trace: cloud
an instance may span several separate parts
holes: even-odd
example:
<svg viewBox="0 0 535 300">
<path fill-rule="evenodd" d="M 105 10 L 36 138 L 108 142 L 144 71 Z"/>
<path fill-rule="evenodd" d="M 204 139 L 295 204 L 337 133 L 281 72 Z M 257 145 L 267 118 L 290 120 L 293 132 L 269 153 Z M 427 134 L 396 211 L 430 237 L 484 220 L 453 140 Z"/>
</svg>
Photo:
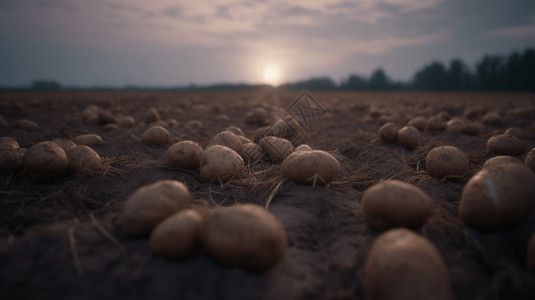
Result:
<svg viewBox="0 0 535 300">
<path fill-rule="evenodd" d="M 535 24 L 524 25 L 497 29 L 485 32 L 484 35 L 486 37 L 511 38 L 535 38 Z"/>
</svg>

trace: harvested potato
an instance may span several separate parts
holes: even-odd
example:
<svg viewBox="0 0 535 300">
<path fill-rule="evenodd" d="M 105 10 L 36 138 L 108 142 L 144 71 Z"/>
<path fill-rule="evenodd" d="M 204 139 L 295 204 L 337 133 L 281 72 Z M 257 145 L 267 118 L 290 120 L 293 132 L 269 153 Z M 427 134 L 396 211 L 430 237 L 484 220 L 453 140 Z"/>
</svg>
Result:
<svg viewBox="0 0 535 300">
<path fill-rule="evenodd" d="M 0 128 L 5 127 L 8 125 L 4 118 L 2 118 L 4 117 L 0 115 Z"/>
<path fill-rule="evenodd" d="M 446 125 L 445 131 L 449 133 L 455 134 L 459 134 L 463 132 L 464 128 L 464 123 L 462 120 L 458 119 L 452 119 L 447 122 Z"/>
<path fill-rule="evenodd" d="M 282 138 L 271 136 L 266 136 L 259 141 L 258 145 L 262 147 L 268 154 L 271 159 L 276 162 L 281 162 L 292 153 L 294 149 L 292 144 L 289 140 Z"/>
<path fill-rule="evenodd" d="M 20 119 L 15 122 L 15 128 L 20 129 L 26 131 L 35 131 L 39 129 L 39 125 L 36 123 L 32 121 L 25 119 Z"/>
<path fill-rule="evenodd" d="M 481 131 L 481 127 L 478 123 L 474 122 L 468 122 L 470 123 L 466 123 L 463 129 L 463 133 L 469 135 L 474 135 L 472 136 L 478 135 Z"/>
<path fill-rule="evenodd" d="M 21 168 L 23 163 L 23 158 L 24 152 L 21 150 L 17 141 L 9 137 L 2 137 L 0 140 L 0 172 L 3 172 L 15 170 Z"/>
<path fill-rule="evenodd" d="M 503 119 L 498 113 L 494 112 L 489 112 L 483 116 L 482 121 L 483 124 L 488 125 L 498 126 L 503 125 L 504 121 Z"/>
<path fill-rule="evenodd" d="M 297 146 L 294 151 L 309 151 L 314 150 L 311 147 L 305 144 L 300 144 L 302 145 Z"/>
<path fill-rule="evenodd" d="M 524 162 L 525 166 L 532 170 L 534 173 L 535 171 L 535 148 L 534 148 L 530 150 L 527 155 Z"/>
<path fill-rule="evenodd" d="M 233 133 L 238 136 L 244 136 L 244 132 L 243 131 L 240 127 L 233 125 L 226 128 L 225 131 L 229 131 Z"/>
<path fill-rule="evenodd" d="M 243 145 L 243 149 L 242 156 L 245 160 L 253 162 L 259 161 L 263 159 L 265 157 L 266 153 L 258 144 L 252 143 L 246 143 Z"/>
<path fill-rule="evenodd" d="M 190 207 L 192 200 L 192 196 L 187 188 L 183 183 L 173 180 L 163 180 L 138 188 L 134 193 L 130 195 L 123 207 L 118 219 L 119 225 L 124 234 L 130 237 L 139 237 L 149 235 L 155 226 L 174 213 L 178 211 Z"/>
<path fill-rule="evenodd" d="M 520 128 L 516 127 L 510 127 L 503 133 L 506 135 L 514 136 L 518 138 L 520 138 L 522 135 L 522 130 Z"/>
<path fill-rule="evenodd" d="M 23 165 L 29 175 L 38 181 L 49 181 L 54 179 L 68 168 L 68 159 L 67 155 L 63 149 L 55 143 L 48 141 L 44 142 L 41 142 L 34 145 L 26 152 L 23 158 Z"/>
<path fill-rule="evenodd" d="M 412 149 L 416 148 L 420 143 L 420 132 L 415 127 L 411 126 L 405 126 L 398 131 L 397 138 L 398 142 L 405 147 Z"/>
<path fill-rule="evenodd" d="M 512 163 L 516 163 L 522 165 L 522 162 L 518 159 L 514 157 L 510 156 L 497 156 L 492 158 L 491 158 L 486 161 L 485 162 L 482 167 L 483 168 L 491 166 L 505 164 Z"/>
<path fill-rule="evenodd" d="M 78 136 L 73 139 L 74 143 L 78 145 L 84 145 L 89 146 L 97 144 L 102 144 L 103 142 L 103 138 L 96 134 L 84 134 L 79 136 Z"/>
<path fill-rule="evenodd" d="M 426 166 L 428 173 L 432 176 L 439 178 L 449 175 L 462 175 L 467 172 L 469 164 L 468 156 L 463 151 L 456 147 L 452 146 L 440 146 L 430 150 L 426 158 Z"/>
<path fill-rule="evenodd" d="M 430 197 L 419 188 L 411 184 L 395 180 L 387 180 L 374 185 L 366 190 L 362 198 L 362 207 L 366 223 L 371 229 L 380 231 L 396 227 L 414 227 L 422 225 L 429 217 L 432 211 L 432 201 Z"/>
<path fill-rule="evenodd" d="M 294 152 L 287 157 L 283 162 L 281 168 L 283 175 L 298 183 L 320 185 L 326 185 L 336 179 L 340 170 L 340 164 L 334 156 L 327 152 L 320 150 L 313 150 L 309 151 L 302 151 Z"/>
<path fill-rule="evenodd" d="M 201 154 L 200 167 L 200 176 L 206 181 L 212 181 L 216 180 L 219 182 L 225 182 L 234 179 L 241 178 L 245 172 L 245 166 L 242 157 L 235 151 L 225 146 L 219 145 L 214 145 L 206 148 Z"/>
<path fill-rule="evenodd" d="M 192 141 L 182 141 L 177 143 L 176 143 L 169 147 L 166 154 L 166 159 L 169 165 L 173 167 L 194 170 L 198 168 L 200 164 L 202 149 L 196 142 Z"/>
<path fill-rule="evenodd" d="M 144 119 L 146 124 L 148 124 L 162 120 L 161 119 L 160 115 L 158 112 L 156 108 L 152 107 L 150 107 Z"/>
<path fill-rule="evenodd" d="M 398 127 L 395 123 L 391 122 L 386 123 L 380 127 L 378 132 L 380 137 L 382 141 L 390 143 L 394 143 L 397 141 L 397 137 L 399 128 Z"/>
<path fill-rule="evenodd" d="M 420 131 L 421 131 L 425 130 L 427 119 L 421 116 L 416 116 L 409 121 L 407 125 L 410 126 L 412 126 L 416 128 Z"/>
<path fill-rule="evenodd" d="M 256 129 L 253 134 L 253 141 L 257 143 L 263 138 L 267 136 L 271 130 L 271 127 L 269 126 L 265 126 Z"/>
<path fill-rule="evenodd" d="M 501 155 L 518 155 L 524 153 L 525 149 L 525 144 L 520 140 L 514 136 L 509 135 L 499 134 L 500 135 L 495 135 L 490 138 L 487 142 L 487 151 L 494 154 Z"/>
<path fill-rule="evenodd" d="M 241 140 L 238 136 L 233 133 L 229 131 L 224 131 L 215 135 L 211 140 L 208 146 L 217 145 L 222 145 L 227 147 L 235 151 L 239 154 L 241 154 L 243 149 L 243 146 Z"/>
<path fill-rule="evenodd" d="M 61 137 L 54 139 L 53 142 L 60 146 L 63 150 L 67 153 L 77 146 L 76 145 L 71 139 L 69 139 L 64 137 Z"/>
<path fill-rule="evenodd" d="M 459 206 L 459 216 L 462 221 L 471 226 L 478 228 L 493 228 L 508 224 L 516 223 L 529 215 L 535 199 L 535 174 L 525 166 L 517 164 L 511 163 L 509 164 L 502 164 L 484 168 L 479 171 L 468 181 L 463 190 Z"/>
<path fill-rule="evenodd" d="M 191 120 L 186 123 L 185 128 L 191 131 L 195 131 L 199 130 L 204 129 L 204 125 L 201 121 L 197 120 Z"/>
<path fill-rule="evenodd" d="M 426 130 L 429 131 L 443 131 L 446 127 L 446 121 L 440 116 L 436 115 L 429 118 L 426 123 Z"/>
<path fill-rule="evenodd" d="M 142 136 L 142 141 L 146 143 L 149 143 L 157 145 L 162 146 L 168 145 L 171 141 L 169 131 L 163 127 L 159 126 L 153 126 L 148 128 L 144 131 L 144 132 Z"/>
<path fill-rule="evenodd" d="M 268 117 L 268 113 L 266 109 L 263 107 L 257 107 L 252 110 L 253 111 L 247 112 L 244 116 L 244 122 L 245 124 L 258 125 L 265 125 L 267 122 Z"/>
<path fill-rule="evenodd" d="M 101 163 L 101 159 L 99 155 L 92 149 L 89 146 L 83 145 L 76 146 L 68 152 L 69 164 L 68 168 L 70 172 L 75 173 L 79 173 L 81 172 L 95 169 L 99 167 Z"/>
<path fill-rule="evenodd" d="M 107 110 L 100 109 L 98 113 L 98 120 L 101 125 L 114 124 L 118 123 L 117 122 L 117 119 L 113 113 Z"/>
<path fill-rule="evenodd" d="M 527 256 L 528 268 L 532 270 L 535 270 L 535 231 L 531 236 L 531 237 L 528 244 L 527 251 Z"/>
<path fill-rule="evenodd" d="M 155 227 L 150 236 L 149 243 L 150 249 L 154 254 L 169 258 L 176 259 L 183 258 L 195 253 L 200 244 L 200 239 L 204 225 L 204 221 L 201 215 L 196 211 L 192 209 L 185 209 L 175 213 L 164 220 Z"/>
<path fill-rule="evenodd" d="M 454 299 L 450 276 L 440 253 L 431 242 L 409 230 L 400 228 L 390 230 L 380 235 L 373 243 L 366 260 L 365 269 L 365 289 L 369 299 L 380 300 L 413 299 L 433 299 L 450 300 Z"/>
<path fill-rule="evenodd" d="M 265 271 L 277 264 L 284 257 L 287 246 L 287 238 L 285 230 L 279 219 L 262 207 L 254 204 L 242 204 L 215 210 L 206 221 L 205 229 L 202 238 L 202 243 L 207 253 L 226 265 L 239 267 L 253 271 Z"/>
<path fill-rule="evenodd" d="M 122 116 L 118 118 L 118 125 L 123 128 L 130 128 L 134 126 L 135 125 L 135 121 L 133 117 L 129 116 Z"/>
</svg>

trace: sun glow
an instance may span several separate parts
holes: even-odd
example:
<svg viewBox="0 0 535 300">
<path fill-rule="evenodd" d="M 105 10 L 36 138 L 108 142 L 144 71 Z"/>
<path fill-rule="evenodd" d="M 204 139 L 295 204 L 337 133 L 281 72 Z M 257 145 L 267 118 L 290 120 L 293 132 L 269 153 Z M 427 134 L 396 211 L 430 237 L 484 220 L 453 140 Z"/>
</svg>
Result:
<svg viewBox="0 0 535 300">
<path fill-rule="evenodd" d="M 279 84 L 280 78 L 279 70 L 277 66 L 273 65 L 268 65 L 264 67 L 263 75 L 264 77 L 264 81 L 268 84 L 275 86 Z"/>
</svg>

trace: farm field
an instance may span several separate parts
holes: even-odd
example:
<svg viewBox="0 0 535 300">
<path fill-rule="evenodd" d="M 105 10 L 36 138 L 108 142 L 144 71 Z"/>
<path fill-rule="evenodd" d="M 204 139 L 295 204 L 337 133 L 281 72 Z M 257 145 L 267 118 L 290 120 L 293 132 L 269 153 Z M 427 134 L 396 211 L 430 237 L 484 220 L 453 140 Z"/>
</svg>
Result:
<svg viewBox="0 0 535 300">
<path fill-rule="evenodd" d="M 104 91 L 4 92 L 0 95 L 0 113 L 6 124 L 0 126 L 0 137 L 11 137 L 26 149 L 39 142 L 54 140 L 65 126 L 73 136 L 94 133 L 103 137 L 103 143 L 90 146 L 102 159 L 101 167 L 93 170 L 74 174 L 64 173 L 53 181 L 37 182 L 23 170 L 0 173 L 0 299 L 362 299 L 367 299 L 364 268 L 372 243 L 382 233 L 368 227 L 363 217 L 362 196 L 368 188 L 389 178 L 415 185 L 432 198 L 432 213 L 425 223 L 410 230 L 430 241 L 439 251 L 447 268 L 455 299 L 535 299 L 535 271 L 527 268 L 527 248 L 530 237 L 535 231 L 535 214 L 533 210 L 520 222 L 491 229 L 476 229 L 459 220 L 459 203 L 464 186 L 486 161 L 496 155 L 487 151 L 487 139 L 512 127 L 519 128 L 518 138 L 524 143 L 525 151 L 515 157 L 522 161 L 535 145 L 535 94 L 481 93 L 373 92 L 311 91 L 305 104 L 301 92 L 272 90 L 255 91 Z M 188 187 L 197 205 L 228 206 L 237 203 L 251 203 L 264 206 L 270 198 L 269 211 L 279 219 L 286 230 L 288 245 L 284 258 L 267 272 L 253 272 L 223 265 L 203 252 L 181 259 L 169 259 L 154 255 L 149 248 L 148 238 L 130 238 L 122 232 L 117 220 L 125 201 L 138 188 L 166 178 L 181 181 Z M 171 167 L 166 161 L 167 147 L 143 142 L 141 138 L 146 128 L 145 120 L 152 107 L 160 114 L 160 125 L 167 127 L 172 142 L 191 140 L 206 148 L 214 136 L 232 126 L 240 127 L 245 137 L 256 141 L 261 127 L 271 128 L 279 119 L 305 121 L 293 142 L 331 153 L 341 165 L 337 178 L 327 186 L 300 184 L 282 176 L 280 163 L 269 160 L 246 162 L 246 175 L 222 185 L 203 180 L 198 171 Z M 400 129 L 416 116 L 428 118 L 439 115 L 445 121 L 459 117 L 476 127 L 476 133 L 421 130 L 420 144 L 413 149 L 380 140 L 378 131 L 382 124 L 393 121 Z M 438 178 L 429 175 L 425 159 L 431 149 L 444 145 L 455 146 L 468 155 L 468 169 L 463 175 Z M 87 118 L 83 111 L 92 106 L 107 111 L 117 119 L 110 125 L 104 121 Z M 244 116 L 257 107 L 265 107 L 269 118 L 257 122 L 245 121 Z M 18 119 L 29 119 L 40 126 L 32 131 L 15 128 Z M 131 116 L 136 123 L 131 126 L 113 124 L 123 116 Z M 502 120 L 482 122 L 488 112 L 496 112 Z"/>
</svg>

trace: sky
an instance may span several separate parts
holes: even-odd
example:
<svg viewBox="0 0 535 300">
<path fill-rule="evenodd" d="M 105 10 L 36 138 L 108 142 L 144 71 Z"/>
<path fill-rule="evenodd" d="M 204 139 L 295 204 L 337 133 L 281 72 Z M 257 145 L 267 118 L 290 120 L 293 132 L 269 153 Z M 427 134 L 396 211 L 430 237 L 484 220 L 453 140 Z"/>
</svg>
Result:
<svg viewBox="0 0 535 300">
<path fill-rule="evenodd" d="M 368 76 L 377 68 L 383 68 L 393 80 L 409 81 L 417 70 L 433 61 L 440 61 L 446 64 L 454 58 L 460 58 L 472 67 L 485 54 L 507 55 L 514 51 L 522 51 L 529 47 L 535 48 L 535 0 L 328 0 L 324 1 L 302 0 L 291 1 L 193 0 L 178 1 L 162 0 L 0 0 L 0 86 L 26 85 L 35 80 L 56 80 L 64 85 L 91 86 L 118 86 L 129 85 L 152 86 L 201 85 L 215 83 L 266 83 L 275 85 L 326 75 L 338 82 L 352 74 Z"/>
</svg>

